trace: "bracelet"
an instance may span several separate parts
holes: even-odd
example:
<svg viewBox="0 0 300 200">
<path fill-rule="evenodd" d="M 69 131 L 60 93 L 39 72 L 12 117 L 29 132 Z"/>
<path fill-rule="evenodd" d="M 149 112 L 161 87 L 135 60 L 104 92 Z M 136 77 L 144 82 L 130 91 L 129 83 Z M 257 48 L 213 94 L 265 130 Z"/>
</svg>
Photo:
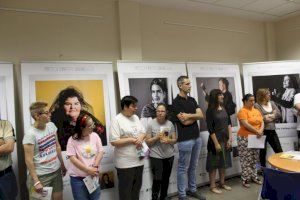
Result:
<svg viewBox="0 0 300 200">
<path fill-rule="evenodd" d="M 41 183 L 42 182 L 38 181 L 34 184 L 34 187 Z"/>
</svg>

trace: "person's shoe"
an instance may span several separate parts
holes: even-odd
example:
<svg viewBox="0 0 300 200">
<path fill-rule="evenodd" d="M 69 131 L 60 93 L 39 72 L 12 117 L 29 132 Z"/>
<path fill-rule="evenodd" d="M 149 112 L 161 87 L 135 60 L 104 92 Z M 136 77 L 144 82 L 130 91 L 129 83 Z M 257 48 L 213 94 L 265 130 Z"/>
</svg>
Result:
<svg viewBox="0 0 300 200">
<path fill-rule="evenodd" d="M 258 178 L 254 178 L 256 179 L 252 179 L 253 182 L 259 185 L 262 185 L 262 181 Z"/>
<path fill-rule="evenodd" d="M 210 187 L 211 192 L 215 193 L 216 194 L 221 194 L 222 192 L 222 191 L 215 187 L 211 188 Z"/>
<path fill-rule="evenodd" d="M 190 199 L 186 196 L 184 197 L 178 197 L 178 200 L 188 200 Z"/>
<path fill-rule="evenodd" d="M 198 192 L 198 191 L 193 192 L 187 191 L 186 194 L 197 199 L 202 200 L 206 200 L 206 197 Z"/>
<path fill-rule="evenodd" d="M 242 181 L 242 185 L 246 188 L 250 188 L 250 185 L 248 181 L 247 180 L 243 180 L 245 181 Z"/>
<path fill-rule="evenodd" d="M 219 187 L 228 191 L 231 191 L 233 189 L 229 186 L 224 184 L 220 184 Z"/>
</svg>

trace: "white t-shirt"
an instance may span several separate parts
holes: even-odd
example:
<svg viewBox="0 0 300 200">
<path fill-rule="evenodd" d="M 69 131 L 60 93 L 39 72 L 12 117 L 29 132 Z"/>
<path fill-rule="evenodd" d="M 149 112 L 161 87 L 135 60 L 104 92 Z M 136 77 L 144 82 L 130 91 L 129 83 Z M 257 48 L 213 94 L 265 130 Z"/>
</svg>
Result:
<svg viewBox="0 0 300 200">
<path fill-rule="evenodd" d="M 23 140 L 23 144 L 33 144 L 34 146 L 34 150 L 33 161 L 37 175 L 43 175 L 55 172 L 56 171 L 60 168 L 60 162 L 57 155 L 56 146 L 56 137 L 57 127 L 51 122 L 50 122 L 46 124 L 46 128 L 43 130 L 36 129 L 35 127 L 31 126 L 27 132 L 25 134 Z"/>
<path fill-rule="evenodd" d="M 294 97 L 294 106 L 299 103 L 300 103 L 300 93 L 297 93 Z M 297 117 L 297 130 L 300 131 L 300 117 L 298 114 Z"/>
<path fill-rule="evenodd" d="M 126 117 L 121 113 L 119 113 L 114 120 L 111 125 L 109 137 L 110 138 L 110 142 L 116 141 L 122 138 L 135 137 L 136 137 L 140 134 L 145 133 L 145 130 L 138 117 L 138 116 L 134 115 L 130 117 Z M 136 146 L 134 144 L 130 144 L 122 147 L 115 147 L 114 150 L 114 157 L 115 167 L 118 168 L 130 168 L 144 165 L 144 161 L 139 159 L 137 152 Z"/>
</svg>

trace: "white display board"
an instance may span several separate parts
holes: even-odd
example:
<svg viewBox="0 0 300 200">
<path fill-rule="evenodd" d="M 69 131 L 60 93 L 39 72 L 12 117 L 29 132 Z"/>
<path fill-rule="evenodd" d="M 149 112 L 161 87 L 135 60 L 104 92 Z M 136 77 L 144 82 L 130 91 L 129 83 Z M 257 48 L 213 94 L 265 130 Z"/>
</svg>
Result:
<svg viewBox="0 0 300 200">
<path fill-rule="evenodd" d="M 279 123 L 276 123 L 276 131 L 279 137 L 279 138 L 288 137 L 296 137 L 296 117 L 293 115 L 291 106 L 292 106 L 294 94 L 299 90 L 300 68 L 300 61 L 281 61 L 279 62 L 273 62 L 253 63 L 243 64 L 243 72 L 245 93 L 250 93 L 254 94 L 258 88 L 269 88 L 272 95 L 271 98 L 277 105 L 281 111 L 282 116 L 283 116 Z"/>
<path fill-rule="evenodd" d="M 89 103 L 94 110 L 93 115 L 101 121 L 106 126 L 106 144 L 104 147 L 105 154 L 100 166 L 100 172 L 113 171 L 115 170 L 112 164 L 113 149 L 108 140 L 108 134 L 111 120 L 116 114 L 114 80 L 112 62 L 81 62 L 21 62 L 22 74 L 22 89 L 24 125 L 24 133 L 28 129 L 33 122 L 33 120 L 30 116 L 29 107 L 32 102 L 39 101 L 46 101 L 49 107 L 60 91 L 70 86 L 77 88 L 81 91 L 86 102 Z M 69 181 L 69 175 L 67 174 L 64 178 L 64 200 L 73 199 Z M 115 187 L 101 191 L 101 196 L 105 199 L 115 199 L 116 187 Z M 63 151 L 63 156 L 65 160 L 65 164 L 68 165 L 69 160 L 66 160 L 65 151 Z M 116 181 L 116 173 L 113 173 L 111 178 Z"/>
<path fill-rule="evenodd" d="M 299 92 L 299 85 L 300 61 L 281 61 L 279 62 L 273 62 L 253 63 L 243 64 L 243 69 L 244 83 L 245 93 L 250 93 L 255 94 L 258 88 L 269 88 L 271 93 L 271 98 L 277 105 L 281 111 L 282 117 L 276 124 L 276 131 L 278 135 L 283 151 L 295 150 L 297 143 L 296 118 L 294 115 L 292 105 L 293 107 L 293 98 L 296 93 Z M 274 153 L 270 145 L 267 145 L 267 158 Z"/>
<path fill-rule="evenodd" d="M 15 129 L 16 128 L 15 119 L 15 106 L 14 93 L 13 72 L 13 65 L 12 63 L 4 62 L 0 62 L 0 119 L 6 120 L 10 121 L 10 122 L 14 128 Z M 18 176 L 18 164 L 17 149 L 17 145 L 15 142 L 14 152 L 12 153 L 13 167 L 14 172 L 17 178 Z M 15 130 L 15 134 L 15 135 L 17 139 L 17 133 Z"/>
<path fill-rule="evenodd" d="M 117 65 L 118 69 L 119 84 L 120 90 L 120 94 L 121 98 L 127 95 L 132 95 L 138 98 L 138 111 L 137 115 L 141 118 L 143 124 L 147 124 L 144 120 L 143 111 L 146 107 L 151 105 L 153 98 L 154 98 L 151 93 L 151 82 L 155 81 L 159 81 L 166 85 L 166 89 L 163 89 L 165 94 L 164 103 L 171 105 L 173 100 L 179 92 L 177 85 L 177 78 L 182 75 L 186 75 L 186 68 L 185 63 L 140 62 L 122 61 L 118 61 Z M 144 170 L 143 175 L 143 184 L 140 193 L 140 199 L 147 200 L 151 200 L 152 188 L 152 174 L 150 168 L 149 160 L 145 160 Z M 177 192 L 177 175 L 176 175 L 178 159 L 178 150 L 175 144 L 176 150 L 172 173 L 171 173 L 168 193 L 173 193 Z"/>
<path fill-rule="evenodd" d="M 199 105 L 204 115 L 205 115 L 207 109 L 208 103 L 208 96 L 210 91 L 214 89 L 221 89 L 225 86 L 224 82 L 226 82 L 227 86 L 228 95 L 232 97 L 232 101 L 228 102 L 228 104 L 231 110 L 231 114 L 230 116 L 232 124 L 233 140 L 233 150 L 236 151 L 237 142 L 236 137 L 239 126 L 237 118 L 237 114 L 238 110 L 242 107 L 242 92 L 240 74 L 239 67 L 237 64 L 215 63 L 195 62 L 187 63 L 188 74 L 190 78 L 192 85 L 191 96 L 195 98 Z M 207 145 L 209 134 L 207 130 L 205 118 L 204 120 L 200 120 L 200 135 L 203 142 L 202 149 L 200 157 L 198 171 L 197 176 L 197 183 L 202 184 L 209 181 L 208 172 L 207 174 L 206 170 Z M 226 170 L 226 175 L 229 176 L 237 174 L 241 172 L 239 157 L 234 152 L 232 159 L 232 167 Z"/>
</svg>

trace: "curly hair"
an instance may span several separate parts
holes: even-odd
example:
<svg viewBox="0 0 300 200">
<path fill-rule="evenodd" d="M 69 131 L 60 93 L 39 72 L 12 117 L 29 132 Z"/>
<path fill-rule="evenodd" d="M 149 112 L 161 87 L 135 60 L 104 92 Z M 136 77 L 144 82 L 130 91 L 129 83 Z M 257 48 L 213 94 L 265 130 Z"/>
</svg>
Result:
<svg viewBox="0 0 300 200">
<path fill-rule="evenodd" d="M 59 142 L 63 151 L 65 152 L 68 138 L 76 133 L 75 128 L 77 123 L 74 125 L 71 124 L 71 118 L 66 115 L 64 107 L 65 102 L 68 98 L 77 97 L 77 98 L 81 105 L 81 110 L 79 116 L 84 114 L 88 115 L 92 118 L 95 123 L 95 127 L 94 132 L 96 132 L 100 137 L 104 146 L 107 145 L 106 131 L 105 127 L 91 112 L 93 111 L 92 106 L 85 101 L 81 91 L 73 86 L 69 86 L 61 91 L 57 96 L 51 106 L 49 110 L 51 113 L 51 121 L 56 125 L 58 129 L 57 133 Z"/>
</svg>

